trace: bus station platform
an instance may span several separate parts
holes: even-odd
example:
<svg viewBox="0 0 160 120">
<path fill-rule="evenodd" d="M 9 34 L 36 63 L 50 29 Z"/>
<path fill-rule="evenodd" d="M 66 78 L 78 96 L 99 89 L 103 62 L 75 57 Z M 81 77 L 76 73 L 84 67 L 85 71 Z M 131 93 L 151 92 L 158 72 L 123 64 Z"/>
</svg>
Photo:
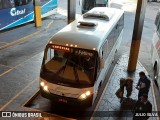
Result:
<svg viewBox="0 0 160 120">
<path fill-rule="evenodd" d="M 134 105 L 138 98 L 138 90 L 134 87 L 137 85 L 139 78 L 139 72 L 143 71 L 148 75 L 147 71 L 145 69 L 139 61 L 137 64 L 137 65 L 136 69 L 134 73 L 130 73 L 127 71 L 128 61 L 128 55 L 122 55 L 119 59 L 113 70 L 113 71 L 103 91 L 100 99 L 97 106 L 91 119 L 94 120 L 132 120 L 133 110 Z M 121 104 L 120 102 L 120 98 L 119 100 L 115 94 L 116 92 L 120 87 L 120 78 L 128 78 L 126 77 L 131 77 L 133 80 L 133 90 L 130 98 L 125 98 Z M 151 85 L 150 90 L 148 96 L 148 100 L 151 102 L 152 106 L 152 111 L 157 111 L 157 104 L 155 100 L 155 98 L 153 86 L 153 82 L 150 78 L 151 82 Z M 156 117 L 150 117 L 149 120 L 160 120 Z M 126 90 L 123 91 L 125 91 L 123 96 L 126 97 Z M 125 114 L 128 113 L 130 114 Z"/>
</svg>

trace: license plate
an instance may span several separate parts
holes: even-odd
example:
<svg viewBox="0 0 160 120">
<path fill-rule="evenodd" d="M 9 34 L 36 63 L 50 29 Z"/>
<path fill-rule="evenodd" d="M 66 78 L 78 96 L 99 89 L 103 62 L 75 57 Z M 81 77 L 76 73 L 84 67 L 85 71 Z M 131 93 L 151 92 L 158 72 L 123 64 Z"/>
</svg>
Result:
<svg viewBox="0 0 160 120">
<path fill-rule="evenodd" d="M 59 102 L 67 103 L 67 100 L 66 100 L 62 98 L 58 99 Z"/>
</svg>

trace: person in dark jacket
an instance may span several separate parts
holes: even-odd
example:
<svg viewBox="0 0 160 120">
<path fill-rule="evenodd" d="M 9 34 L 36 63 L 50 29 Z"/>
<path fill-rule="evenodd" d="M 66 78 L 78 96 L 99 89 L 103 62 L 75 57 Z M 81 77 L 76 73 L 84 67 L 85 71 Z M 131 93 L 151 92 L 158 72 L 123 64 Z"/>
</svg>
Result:
<svg viewBox="0 0 160 120">
<path fill-rule="evenodd" d="M 125 87 L 126 79 L 125 78 L 121 78 L 120 81 L 120 88 L 122 91 L 122 95 L 120 99 L 120 104 L 123 100 L 124 88 Z"/>
<path fill-rule="evenodd" d="M 138 100 L 143 94 L 147 94 L 147 96 L 150 88 L 150 81 L 148 77 L 147 79 L 147 77 L 143 71 L 139 73 L 139 76 L 140 78 L 136 87 L 136 89 L 140 90 L 139 91 L 138 96 Z"/>
<path fill-rule="evenodd" d="M 147 117 L 147 113 L 151 113 L 152 111 L 152 105 L 148 100 L 148 95 L 144 94 L 143 94 L 140 99 L 136 102 L 134 109 L 134 113 L 133 120 L 146 120 L 150 117 L 148 115 Z"/>
</svg>

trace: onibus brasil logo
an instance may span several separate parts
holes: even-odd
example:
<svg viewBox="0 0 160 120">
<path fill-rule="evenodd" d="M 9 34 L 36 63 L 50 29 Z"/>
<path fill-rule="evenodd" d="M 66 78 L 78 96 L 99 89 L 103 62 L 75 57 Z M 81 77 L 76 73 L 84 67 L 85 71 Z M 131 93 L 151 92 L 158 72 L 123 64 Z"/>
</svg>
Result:
<svg viewBox="0 0 160 120">
<path fill-rule="evenodd" d="M 16 8 L 12 8 L 10 11 L 11 16 L 15 16 L 25 14 L 26 9 L 20 10 L 16 10 Z"/>
</svg>

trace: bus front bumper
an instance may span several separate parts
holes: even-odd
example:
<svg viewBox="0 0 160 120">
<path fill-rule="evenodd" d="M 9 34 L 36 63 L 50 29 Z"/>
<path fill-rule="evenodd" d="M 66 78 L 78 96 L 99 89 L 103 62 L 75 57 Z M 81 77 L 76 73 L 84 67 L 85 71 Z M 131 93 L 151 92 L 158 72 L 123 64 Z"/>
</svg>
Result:
<svg viewBox="0 0 160 120">
<path fill-rule="evenodd" d="M 45 92 L 41 87 L 40 89 L 40 93 L 42 97 L 49 99 L 53 102 L 56 103 L 60 103 L 74 106 L 87 107 L 91 107 L 92 105 L 93 95 L 90 96 L 84 100 L 79 100 L 81 99 L 67 97 L 54 94 L 53 94 L 49 92 Z"/>
</svg>

